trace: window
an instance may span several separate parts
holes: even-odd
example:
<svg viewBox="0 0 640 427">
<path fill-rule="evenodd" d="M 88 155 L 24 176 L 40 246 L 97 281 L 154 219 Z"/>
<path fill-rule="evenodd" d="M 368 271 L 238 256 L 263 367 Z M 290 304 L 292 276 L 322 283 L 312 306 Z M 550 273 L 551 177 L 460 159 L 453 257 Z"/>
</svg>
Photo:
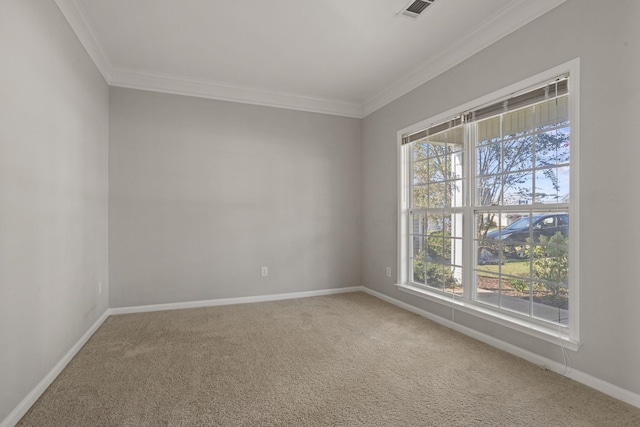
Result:
<svg viewBox="0 0 640 427">
<path fill-rule="evenodd" d="M 577 180 L 576 163 L 577 149 L 576 112 L 577 63 L 571 63 L 560 73 L 556 69 L 505 90 L 484 98 L 484 102 L 454 110 L 401 132 L 401 157 L 400 258 L 402 269 L 400 288 L 421 296 L 426 296 L 549 340 L 561 338 L 563 343 L 577 343 L 577 253 L 576 218 Z"/>
</svg>

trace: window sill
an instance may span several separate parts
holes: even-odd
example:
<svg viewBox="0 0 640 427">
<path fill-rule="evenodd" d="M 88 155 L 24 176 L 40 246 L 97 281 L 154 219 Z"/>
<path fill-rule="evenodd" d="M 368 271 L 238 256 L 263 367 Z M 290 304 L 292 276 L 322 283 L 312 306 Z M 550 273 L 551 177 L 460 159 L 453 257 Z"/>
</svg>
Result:
<svg viewBox="0 0 640 427">
<path fill-rule="evenodd" d="M 468 300 L 454 299 L 450 297 L 415 286 L 407 284 L 397 284 L 397 290 L 453 308 L 456 310 L 481 318 L 517 331 L 565 348 L 576 352 L 580 346 L 580 342 L 565 334 L 555 328 L 547 327 L 526 321 L 502 312 L 497 312 Z"/>
</svg>

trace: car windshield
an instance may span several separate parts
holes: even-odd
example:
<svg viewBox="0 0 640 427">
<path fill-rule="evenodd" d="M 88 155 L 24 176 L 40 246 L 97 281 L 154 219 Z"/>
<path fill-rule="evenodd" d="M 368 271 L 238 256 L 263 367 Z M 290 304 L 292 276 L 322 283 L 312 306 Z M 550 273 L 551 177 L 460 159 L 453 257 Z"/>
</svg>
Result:
<svg viewBox="0 0 640 427">
<path fill-rule="evenodd" d="M 527 217 L 523 217 L 517 220 L 503 229 L 504 230 L 508 230 L 521 229 L 528 228 L 530 223 L 530 219 L 527 215 Z"/>
</svg>

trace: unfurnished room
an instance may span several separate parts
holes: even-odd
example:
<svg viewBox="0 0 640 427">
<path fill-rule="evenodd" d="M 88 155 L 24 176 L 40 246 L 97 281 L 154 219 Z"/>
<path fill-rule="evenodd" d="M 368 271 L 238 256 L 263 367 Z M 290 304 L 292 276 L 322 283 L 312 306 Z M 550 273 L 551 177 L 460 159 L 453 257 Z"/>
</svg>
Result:
<svg viewBox="0 0 640 427">
<path fill-rule="evenodd" d="M 319 0 L 0 0 L 0 426 L 640 426 L 640 285 L 635 267 L 640 257 L 640 228 L 633 209 L 640 207 L 636 116 L 640 113 L 640 0 Z"/>
</svg>

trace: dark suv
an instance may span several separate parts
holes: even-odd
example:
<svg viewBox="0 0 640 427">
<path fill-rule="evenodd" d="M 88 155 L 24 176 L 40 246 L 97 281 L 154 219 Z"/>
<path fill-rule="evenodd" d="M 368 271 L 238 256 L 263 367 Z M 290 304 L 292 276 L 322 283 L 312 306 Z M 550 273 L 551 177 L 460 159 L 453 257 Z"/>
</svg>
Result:
<svg viewBox="0 0 640 427">
<path fill-rule="evenodd" d="M 523 216 L 511 224 L 505 227 L 501 230 L 495 230 L 487 233 L 486 239 L 492 239 L 504 241 L 504 242 L 525 243 L 530 236 L 530 230 L 533 234 L 533 241 L 538 243 L 542 235 L 550 237 L 559 232 L 565 237 L 568 237 L 569 231 L 569 215 L 565 213 L 559 214 L 555 213 L 553 214 L 536 214 L 531 217 L 527 216 Z M 514 255 L 518 256 L 520 252 L 516 251 Z"/>
</svg>

